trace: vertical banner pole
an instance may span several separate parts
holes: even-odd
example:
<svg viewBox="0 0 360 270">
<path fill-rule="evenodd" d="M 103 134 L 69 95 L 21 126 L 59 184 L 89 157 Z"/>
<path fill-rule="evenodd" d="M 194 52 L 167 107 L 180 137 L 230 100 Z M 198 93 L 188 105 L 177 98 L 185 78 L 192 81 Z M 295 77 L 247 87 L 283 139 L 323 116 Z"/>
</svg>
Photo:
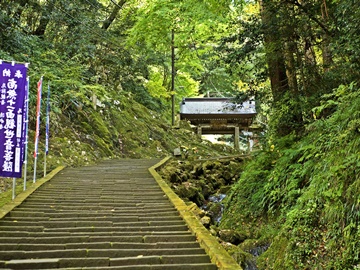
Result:
<svg viewBox="0 0 360 270">
<path fill-rule="evenodd" d="M 172 57 L 171 78 L 171 98 L 172 116 L 172 126 L 176 125 L 175 124 L 175 78 L 176 74 L 175 65 L 175 44 L 174 46 L 175 38 L 175 33 L 174 29 L 172 29 L 171 36 L 171 53 Z"/>
<path fill-rule="evenodd" d="M 29 77 L 27 77 L 27 85 L 25 99 L 25 112 L 24 131 L 25 131 L 24 138 L 25 136 L 24 146 L 25 150 L 24 151 L 24 179 L 23 188 L 24 192 L 26 190 L 27 172 L 28 146 L 28 124 L 29 100 Z"/>
<path fill-rule="evenodd" d="M 12 200 L 14 200 L 16 196 L 16 178 L 13 178 L 13 185 L 12 196 Z"/>
<path fill-rule="evenodd" d="M 43 78 L 42 76 L 39 82 L 38 81 L 37 98 L 37 102 L 36 119 L 36 123 L 35 142 L 34 161 L 34 170 L 33 183 L 36 183 L 36 173 L 37 163 L 38 147 L 40 128 L 40 116 L 41 104 L 41 100 L 42 84 Z"/>
<path fill-rule="evenodd" d="M 46 174 L 46 164 L 47 160 L 46 162 L 47 156 L 45 153 L 44 158 L 44 174 L 43 174 L 45 178 Z"/>
<path fill-rule="evenodd" d="M 44 177 L 45 177 L 47 172 L 46 167 L 46 161 L 49 150 L 49 136 L 50 118 L 50 85 L 48 84 L 47 102 L 46 113 L 46 136 L 45 147 L 44 164 Z"/>
<path fill-rule="evenodd" d="M 34 160 L 34 172 L 33 179 L 33 183 L 36 183 L 36 173 L 37 161 L 37 157 L 35 157 Z"/>
</svg>

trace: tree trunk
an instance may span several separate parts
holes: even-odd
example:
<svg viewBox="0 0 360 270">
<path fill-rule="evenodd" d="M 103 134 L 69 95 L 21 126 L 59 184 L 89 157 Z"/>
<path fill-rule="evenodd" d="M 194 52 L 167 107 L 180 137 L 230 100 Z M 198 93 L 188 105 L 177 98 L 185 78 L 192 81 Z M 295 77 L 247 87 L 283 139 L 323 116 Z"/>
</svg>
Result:
<svg viewBox="0 0 360 270">
<path fill-rule="evenodd" d="M 288 40 L 285 44 L 285 55 L 286 69 L 286 73 L 288 81 L 288 85 L 291 92 L 295 95 L 294 98 L 297 98 L 298 94 L 298 86 L 297 79 L 295 62 L 294 55 L 297 51 L 293 48 L 296 46 L 292 40 Z"/>
<path fill-rule="evenodd" d="M 284 46 L 284 53 L 286 72 L 290 92 L 292 93 L 295 100 L 298 100 L 299 95 L 298 91 L 297 72 L 296 62 L 294 57 L 297 53 L 297 48 L 295 30 L 295 25 L 294 18 L 295 16 L 294 7 L 292 6 L 285 5 L 283 14 L 282 18 L 283 22 L 283 28 L 285 31 L 283 32 Z"/>
<path fill-rule="evenodd" d="M 111 0 L 115 5 L 115 6 L 109 17 L 104 21 L 102 27 L 100 27 L 104 30 L 107 30 L 113 22 L 117 16 L 119 12 L 122 8 L 126 2 L 126 0 L 121 0 L 116 4 L 117 3 L 113 1 L 115 0 Z"/>
<path fill-rule="evenodd" d="M 324 71 L 326 72 L 333 63 L 333 61 L 332 54 L 330 48 L 330 43 L 331 41 L 329 33 L 325 32 L 324 33 L 322 44 L 322 54 Z M 329 16 L 328 12 L 328 9 L 326 4 L 326 0 L 323 0 L 323 4 L 321 5 L 321 9 L 323 21 L 324 21 L 327 25 Z"/>
<path fill-rule="evenodd" d="M 47 26 L 50 21 L 51 14 L 53 11 L 56 1 L 57 0 L 50 0 L 49 2 L 48 0 L 48 5 L 44 7 L 40 20 L 38 27 L 36 29 L 33 34 L 37 36 L 43 37 L 45 33 L 46 29 Z"/>
<path fill-rule="evenodd" d="M 298 133 L 303 128 L 302 111 L 302 105 L 300 102 L 300 94 L 298 89 L 297 72 L 296 62 L 294 57 L 297 55 L 294 25 L 292 21 L 292 8 L 285 5 L 279 5 L 275 1 L 267 0 L 261 0 L 261 15 L 264 28 L 264 43 L 266 50 L 269 73 L 273 98 L 272 110 L 274 114 L 271 120 L 274 123 L 273 130 L 278 137 L 286 136 L 294 131 Z"/>
<path fill-rule="evenodd" d="M 18 20 L 22 17 L 21 16 L 26 4 L 29 4 L 29 1 L 27 0 L 21 0 L 17 3 L 19 3 L 19 6 L 14 13 L 13 18 L 17 20 Z"/>
<path fill-rule="evenodd" d="M 288 82 L 286 74 L 285 64 L 282 50 L 281 45 L 281 37 L 279 29 L 277 24 L 276 17 L 274 21 L 274 16 L 276 16 L 276 12 L 272 12 L 272 10 L 269 4 L 269 0 L 260 0 L 261 10 L 261 15 L 264 27 L 264 35 L 265 47 L 267 52 L 267 56 L 268 70 L 270 79 L 273 98 L 275 102 L 278 102 L 286 91 L 288 90 Z"/>
<path fill-rule="evenodd" d="M 323 67 L 325 72 L 328 71 L 329 67 L 333 64 L 333 60 L 332 55 L 330 48 L 330 40 L 327 34 L 325 34 L 324 38 L 323 36 L 322 47 L 322 51 Z"/>
</svg>

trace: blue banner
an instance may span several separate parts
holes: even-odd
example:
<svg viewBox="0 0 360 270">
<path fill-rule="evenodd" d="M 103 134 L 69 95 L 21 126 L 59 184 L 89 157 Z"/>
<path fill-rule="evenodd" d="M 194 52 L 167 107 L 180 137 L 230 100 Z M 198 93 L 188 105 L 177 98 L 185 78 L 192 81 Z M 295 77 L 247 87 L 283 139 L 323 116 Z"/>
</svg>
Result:
<svg viewBox="0 0 360 270">
<path fill-rule="evenodd" d="M 25 88 L 25 96 L 24 105 L 23 124 L 23 138 L 24 150 L 23 155 L 24 163 L 27 159 L 27 154 L 28 136 L 28 120 L 29 102 L 29 88 L 30 80 L 28 76 L 27 78 L 27 84 Z"/>
<path fill-rule="evenodd" d="M 23 128 L 25 92 L 27 85 L 26 76 L 27 78 L 27 68 L 25 64 L 9 63 L 2 63 L 0 60 L 0 176 L 5 177 L 22 178 L 23 150 L 23 145 L 24 135 Z"/>
</svg>

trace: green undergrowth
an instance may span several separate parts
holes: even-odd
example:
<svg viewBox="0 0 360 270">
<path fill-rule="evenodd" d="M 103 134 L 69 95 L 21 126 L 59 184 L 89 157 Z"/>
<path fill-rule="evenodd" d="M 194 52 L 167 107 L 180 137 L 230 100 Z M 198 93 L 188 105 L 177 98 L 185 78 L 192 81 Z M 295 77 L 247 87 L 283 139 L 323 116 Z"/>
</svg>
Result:
<svg viewBox="0 0 360 270">
<path fill-rule="evenodd" d="M 240 228 L 249 232 L 250 237 L 264 246 L 271 246 L 257 258 L 257 268 L 262 269 L 358 269 L 360 265 L 360 125 L 360 92 L 357 86 L 353 84 L 348 86 L 340 86 L 333 94 L 324 96 L 321 105 L 313 109 L 315 121 L 307 127 L 306 133 L 302 136 L 289 135 L 269 143 L 268 150 L 256 153 L 246 166 L 239 181 L 235 184 L 226 200 L 226 209 L 220 228 Z"/>
</svg>

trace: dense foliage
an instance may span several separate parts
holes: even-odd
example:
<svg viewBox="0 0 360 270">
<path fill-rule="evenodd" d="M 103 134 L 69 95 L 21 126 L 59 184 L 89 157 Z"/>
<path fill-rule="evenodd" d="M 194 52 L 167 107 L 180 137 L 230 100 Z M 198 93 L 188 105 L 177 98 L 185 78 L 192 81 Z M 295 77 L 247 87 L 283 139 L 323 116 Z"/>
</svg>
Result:
<svg viewBox="0 0 360 270">
<path fill-rule="evenodd" d="M 242 27 L 236 39 L 244 41 L 241 51 L 249 51 L 254 56 L 259 49 L 265 50 L 271 87 L 271 98 L 266 138 L 262 151 L 255 153 L 253 159 L 247 166 L 227 201 L 227 210 L 222 224 L 223 228 L 241 228 L 249 232 L 249 239 L 239 246 L 247 252 L 252 252 L 257 246 L 270 248 L 257 259 L 257 264 L 260 269 L 353 269 L 359 267 L 360 261 L 359 245 L 360 237 L 360 206 L 359 173 L 360 161 L 359 88 L 358 59 L 353 58 L 359 53 L 357 36 L 360 23 L 355 1 L 307 1 L 259 0 L 261 9 L 258 18 L 250 21 L 250 25 L 257 26 L 260 19 L 261 23 L 258 34 L 254 33 L 246 40 L 249 21 L 240 21 Z M 261 44 L 254 38 L 254 34 L 263 36 Z M 238 53 L 234 56 L 244 59 L 245 54 Z M 234 63 L 233 54 L 229 54 L 228 59 Z"/>
<path fill-rule="evenodd" d="M 360 91 L 356 85 L 342 86 L 333 94 L 324 97 L 324 103 L 320 106 L 313 109 L 314 113 L 320 113 L 324 110 L 330 108 L 335 111 L 324 119 L 320 119 L 307 126 L 307 134 L 299 140 L 294 133 L 283 137 L 267 149 L 257 154 L 244 171 L 240 180 L 235 186 L 228 202 L 228 210 L 223 225 L 232 227 L 236 224 L 247 222 L 252 225 L 254 221 L 272 223 L 276 227 L 281 226 L 276 234 L 269 237 L 266 232 L 258 232 L 250 228 L 255 238 L 257 233 L 273 244 L 259 259 L 261 268 L 280 269 L 285 266 L 289 269 L 302 269 L 310 266 L 328 269 L 349 269 L 359 264 L 360 236 L 359 216 L 360 210 L 360 183 L 359 172 L 360 162 L 359 158 L 360 138 L 359 111 Z M 234 212 L 239 214 L 234 218 Z"/>
<path fill-rule="evenodd" d="M 170 125 L 170 97 L 176 94 L 176 104 L 182 97 L 191 95 L 234 96 L 240 101 L 252 96 L 256 97 L 259 114 L 257 121 L 262 126 L 264 137 L 261 143 L 261 150 L 255 153 L 228 197 L 226 211 L 221 227 L 242 231 L 249 238 L 239 245 L 243 259 L 257 247 L 266 251 L 257 260 L 257 267 L 264 269 L 353 269 L 360 266 L 360 230 L 359 129 L 360 45 L 359 41 L 360 15 L 357 2 L 353 0 L 264 0 L 232 1 L 110 0 L 16 0 L 0 2 L 0 60 L 30 62 L 31 108 L 35 105 L 36 82 L 42 75 L 51 87 L 51 148 L 49 159 L 50 169 L 60 163 L 79 165 L 106 157 L 162 157 L 177 147 L 187 145 L 188 150 L 196 147 L 199 156 L 207 156 L 211 153 L 207 144 L 201 143 L 186 129 L 175 130 Z M 30 115 L 30 138 L 33 134 L 35 117 L 33 111 Z M 172 76 L 175 76 L 175 86 L 172 92 Z M 170 58 L 173 49 L 176 58 Z"/>
</svg>

